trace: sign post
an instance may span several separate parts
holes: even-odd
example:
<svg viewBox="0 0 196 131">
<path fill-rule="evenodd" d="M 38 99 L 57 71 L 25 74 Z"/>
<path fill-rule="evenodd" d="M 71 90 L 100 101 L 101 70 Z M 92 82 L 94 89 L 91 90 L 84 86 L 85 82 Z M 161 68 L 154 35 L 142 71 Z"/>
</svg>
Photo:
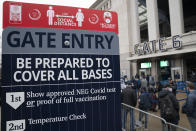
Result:
<svg viewBox="0 0 196 131">
<path fill-rule="evenodd" d="M 56 131 L 66 131 L 119 131 L 121 130 L 120 105 L 120 73 L 119 52 L 118 33 L 117 14 L 113 12 L 93 10 L 89 9 L 66 7 L 51 5 L 46 5 L 11 2 L 4 2 L 3 27 L 4 28 L 3 35 L 2 52 L 3 50 L 2 61 L 2 120 L 1 125 L 3 131 Z"/>
</svg>

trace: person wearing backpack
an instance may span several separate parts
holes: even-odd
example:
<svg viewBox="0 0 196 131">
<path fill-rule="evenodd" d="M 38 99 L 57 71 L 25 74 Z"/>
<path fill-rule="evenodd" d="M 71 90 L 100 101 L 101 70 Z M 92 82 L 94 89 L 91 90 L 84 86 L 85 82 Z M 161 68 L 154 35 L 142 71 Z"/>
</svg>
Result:
<svg viewBox="0 0 196 131">
<path fill-rule="evenodd" d="M 139 97 L 139 109 L 144 111 L 146 112 L 150 111 L 149 110 L 152 106 L 152 94 L 147 92 L 146 89 L 147 88 L 142 88 L 141 95 Z M 145 115 L 145 118 L 144 125 L 146 131 L 148 127 L 147 128 L 148 122 L 148 115 L 142 112 L 139 112 L 139 121 L 142 122 L 142 119 Z"/>
<path fill-rule="evenodd" d="M 159 95 L 159 99 L 160 113 L 161 117 L 167 121 L 168 122 L 173 124 L 178 125 L 179 119 L 180 121 L 179 110 L 179 104 L 176 98 L 172 92 L 170 91 L 169 86 L 170 85 L 166 85 L 167 87 L 161 91 L 160 91 Z M 164 123 L 162 122 L 163 131 L 167 130 L 165 129 L 166 127 Z M 171 129 L 171 131 L 176 131 L 176 127 L 172 126 Z M 170 130 L 170 127 L 167 128 L 169 128 L 168 131 Z"/>
</svg>

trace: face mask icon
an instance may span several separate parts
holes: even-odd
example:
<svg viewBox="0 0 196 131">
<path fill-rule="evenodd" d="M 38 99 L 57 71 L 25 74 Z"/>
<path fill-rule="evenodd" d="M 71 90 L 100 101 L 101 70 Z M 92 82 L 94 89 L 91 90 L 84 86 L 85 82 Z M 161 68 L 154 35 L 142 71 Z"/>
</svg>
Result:
<svg viewBox="0 0 196 131">
<path fill-rule="evenodd" d="M 112 14 L 109 12 L 104 12 L 104 19 L 106 23 L 110 23 L 112 20 Z"/>
</svg>

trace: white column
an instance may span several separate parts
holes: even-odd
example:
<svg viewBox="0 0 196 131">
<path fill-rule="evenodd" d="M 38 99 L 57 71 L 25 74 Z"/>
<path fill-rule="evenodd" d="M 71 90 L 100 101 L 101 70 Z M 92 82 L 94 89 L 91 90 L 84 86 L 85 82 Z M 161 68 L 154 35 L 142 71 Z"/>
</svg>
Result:
<svg viewBox="0 0 196 131">
<path fill-rule="evenodd" d="M 141 42 L 140 37 L 140 32 L 139 21 L 138 6 L 138 0 L 130 0 L 130 16 L 131 22 L 130 20 L 131 27 L 130 25 L 131 39 L 131 44 L 133 44 L 132 48 L 133 47 L 134 47 L 135 44 L 139 44 Z"/>
<path fill-rule="evenodd" d="M 157 0 L 146 0 L 147 12 L 148 27 L 148 31 L 149 41 L 154 40 L 156 40 L 160 38 L 159 25 L 158 9 L 157 4 Z M 158 72 L 157 68 L 161 68 L 159 67 L 158 66 L 156 60 L 153 60 L 151 64 L 152 64 L 151 70 L 151 74 L 155 79 L 156 80 L 158 79 L 158 75 L 157 77 Z"/>
<path fill-rule="evenodd" d="M 183 34 L 184 32 L 184 26 L 183 13 L 182 0 L 169 0 L 169 8 L 170 18 L 171 34 L 172 36 L 175 35 Z"/>
<path fill-rule="evenodd" d="M 148 31 L 149 41 L 158 39 L 160 37 L 159 30 L 159 24 L 158 11 L 157 4 L 157 0 L 146 0 L 147 11 L 148 27 Z"/>
<path fill-rule="evenodd" d="M 138 0 L 129 0 L 130 8 L 130 12 L 127 14 L 130 14 L 130 38 L 131 36 L 130 41 L 131 52 L 134 52 L 134 46 L 137 44 L 141 43 L 140 32 L 139 20 L 138 7 Z M 131 69 L 132 67 L 131 75 L 135 76 L 137 72 L 137 64 L 132 62 L 131 65 L 132 63 Z"/>
</svg>

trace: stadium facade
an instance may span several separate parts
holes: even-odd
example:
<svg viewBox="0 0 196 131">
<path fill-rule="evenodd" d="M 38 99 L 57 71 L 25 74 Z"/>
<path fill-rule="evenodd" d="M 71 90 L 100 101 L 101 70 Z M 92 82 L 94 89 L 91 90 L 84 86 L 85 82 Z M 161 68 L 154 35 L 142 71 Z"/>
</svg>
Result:
<svg viewBox="0 0 196 131">
<path fill-rule="evenodd" d="M 119 34 L 120 48 L 121 70 L 121 75 L 127 75 L 129 78 L 137 74 L 141 74 L 150 75 L 154 76 L 156 80 L 165 80 L 169 77 L 176 80 L 187 80 L 196 81 L 196 9 L 194 6 L 194 0 L 98 0 L 89 8 L 96 9 L 114 11 L 118 13 Z"/>
</svg>

